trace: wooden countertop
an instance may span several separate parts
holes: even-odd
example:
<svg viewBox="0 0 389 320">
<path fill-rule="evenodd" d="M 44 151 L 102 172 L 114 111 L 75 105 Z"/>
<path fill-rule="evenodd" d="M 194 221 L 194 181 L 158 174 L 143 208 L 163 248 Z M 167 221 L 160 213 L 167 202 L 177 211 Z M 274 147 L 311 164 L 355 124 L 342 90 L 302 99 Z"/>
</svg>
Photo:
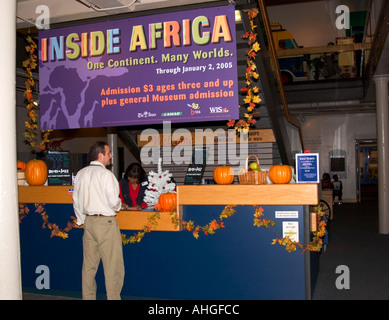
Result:
<svg viewBox="0 0 389 320">
<path fill-rule="evenodd" d="M 264 205 L 316 205 L 318 202 L 318 184 L 277 184 L 255 185 L 246 185 L 235 184 L 231 185 L 181 185 L 177 186 L 178 205 L 225 205 L 229 204 L 244 205 L 253 205 L 257 204 Z M 19 202 L 26 203 L 64 203 L 73 204 L 72 198 L 73 186 L 19 186 Z"/>
<path fill-rule="evenodd" d="M 181 185 L 177 186 L 177 197 L 179 220 L 182 220 L 182 206 L 185 205 L 316 205 L 318 202 L 318 184 L 278 184 L 256 185 L 237 185 Z M 73 186 L 18 186 L 19 198 L 19 203 L 73 204 L 72 198 Z M 125 230 L 139 230 L 148 224 L 148 217 L 153 212 L 135 211 L 120 211 L 117 216 L 120 229 Z M 156 231 L 180 231 L 182 227 L 172 224 L 170 212 L 161 212 Z"/>
<path fill-rule="evenodd" d="M 181 185 L 177 186 L 177 201 L 179 205 L 268 205 L 314 205 L 318 204 L 318 184 L 277 184 L 255 185 L 246 185 L 235 184 L 231 185 Z"/>
<path fill-rule="evenodd" d="M 73 186 L 18 186 L 19 200 L 20 203 L 47 203 L 68 204 L 73 204 L 72 196 L 73 190 Z"/>
<path fill-rule="evenodd" d="M 121 230 L 141 230 L 144 226 L 148 224 L 148 216 L 156 212 L 136 211 L 120 211 L 116 217 L 118 221 Z M 172 222 L 171 212 L 159 212 L 160 217 L 158 221 L 158 226 L 152 231 L 181 231 L 182 227 L 181 223 L 175 226 Z"/>
<path fill-rule="evenodd" d="M 69 204 L 73 204 L 72 196 L 73 186 L 18 186 L 19 198 L 19 202 L 22 203 Z M 116 216 L 121 230 L 141 230 L 144 226 L 148 224 L 148 216 L 154 213 L 153 212 L 139 211 L 120 211 Z M 172 222 L 170 212 L 160 212 L 160 218 L 158 221 L 158 226 L 152 231 L 181 231 L 181 225 L 176 226 Z"/>
</svg>

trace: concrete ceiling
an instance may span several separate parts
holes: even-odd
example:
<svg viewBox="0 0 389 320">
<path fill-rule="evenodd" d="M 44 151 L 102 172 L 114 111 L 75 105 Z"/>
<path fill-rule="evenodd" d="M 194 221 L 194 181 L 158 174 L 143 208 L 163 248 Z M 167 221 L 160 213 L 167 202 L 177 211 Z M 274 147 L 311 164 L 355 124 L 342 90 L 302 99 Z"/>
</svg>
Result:
<svg viewBox="0 0 389 320">
<path fill-rule="evenodd" d="M 76 20 L 94 18 L 126 13 L 153 10 L 163 8 L 189 5 L 213 2 L 217 2 L 218 0 L 130 0 L 41 0 L 17 0 L 17 29 L 35 27 L 37 20 L 45 14 L 49 17 L 50 24 L 54 24 L 73 21 Z"/>
<path fill-rule="evenodd" d="M 17 29 L 30 28 L 36 26 L 36 21 L 44 12 L 41 10 L 49 9 L 50 24 L 55 24 L 74 21 L 82 19 L 99 18 L 116 14 L 125 14 L 125 13 L 146 11 L 171 7 L 179 7 L 179 6 L 208 4 L 212 2 L 239 4 L 242 3 L 256 3 L 256 0 L 162 0 L 65 0 L 17 0 Z M 303 2 L 322 1 L 320 0 L 264 0 L 266 6 L 270 6 L 299 3 Z"/>
</svg>

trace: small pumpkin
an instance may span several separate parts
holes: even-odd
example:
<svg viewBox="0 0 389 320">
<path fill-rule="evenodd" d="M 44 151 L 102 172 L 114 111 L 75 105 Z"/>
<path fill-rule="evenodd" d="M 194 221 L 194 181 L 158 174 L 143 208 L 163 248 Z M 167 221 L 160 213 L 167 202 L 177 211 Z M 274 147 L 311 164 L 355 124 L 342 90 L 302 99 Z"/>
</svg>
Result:
<svg viewBox="0 0 389 320">
<path fill-rule="evenodd" d="M 271 181 L 275 184 L 285 184 L 289 183 L 292 178 L 292 170 L 290 166 L 286 165 L 273 165 L 269 170 L 269 177 Z"/>
<path fill-rule="evenodd" d="M 230 184 L 234 181 L 234 171 L 232 167 L 230 166 L 219 166 L 215 168 L 213 172 L 213 178 L 216 183 L 219 184 L 225 185 Z"/>
<path fill-rule="evenodd" d="M 177 194 L 175 193 L 163 193 L 159 196 L 159 200 L 157 205 L 155 205 L 156 210 L 162 211 L 163 212 L 175 210 L 177 206 Z"/>
<path fill-rule="evenodd" d="M 24 171 L 26 166 L 26 163 L 22 161 L 17 161 L 17 170 L 20 171 L 18 170 Z"/>
<path fill-rule="evenodd" d="M 44 161 L 35 159 L 28 162 L 27 163 L 25 169 L 25 179 L 27 183 L 31 186 L 40 186 L 44 184 L 46 182 L 48 173 L 47 166 Z"/>
</svg>

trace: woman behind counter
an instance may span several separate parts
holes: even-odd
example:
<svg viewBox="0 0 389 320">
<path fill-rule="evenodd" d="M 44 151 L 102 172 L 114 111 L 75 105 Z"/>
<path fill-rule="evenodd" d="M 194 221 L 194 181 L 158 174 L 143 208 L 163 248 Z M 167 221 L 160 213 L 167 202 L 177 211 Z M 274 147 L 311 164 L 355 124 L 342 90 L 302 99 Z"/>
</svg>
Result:
<svg viewBox="0 0 389 320">
<path fill-rule="evenodd" d="M 323 173 L 323 175 L 321 181 L 322 185 L 322 189 L 332 189 L 332 184 L 331 179 L 329 173 Z"/>
<path fill-rule="evenodd" d="M 140 164 L 136 163 L 131 163 L 127 168 L 125 172 L 124 176 L 119 182 L 120 192 L 120 196 L 125 210 L 131 210 L 138 211 L 142 209 L 147 208 L 147 204 L 143 201 L 145 190 L 147 189 L 148 183 L 146 177 L 146 173 Z"/>
</svg>

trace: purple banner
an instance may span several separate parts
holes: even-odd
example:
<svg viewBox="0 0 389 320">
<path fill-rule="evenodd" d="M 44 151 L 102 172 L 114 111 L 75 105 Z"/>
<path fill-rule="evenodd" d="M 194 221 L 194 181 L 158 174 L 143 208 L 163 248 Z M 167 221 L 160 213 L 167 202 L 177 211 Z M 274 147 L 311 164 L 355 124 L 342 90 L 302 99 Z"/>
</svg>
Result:
<svg viewBox="0 0 389 320">
<path fill-rule="evenodd" d="M 183 122 L 226 120 L 239 118 L 235 21 L 234 6 L 218 7 L 168 13 L 43 31 L 39 31 L 39 71 L 40 121 L 42 130 L 76 128 L 139 125 L 160 123 L 164 121 Z"/>
</svg>

